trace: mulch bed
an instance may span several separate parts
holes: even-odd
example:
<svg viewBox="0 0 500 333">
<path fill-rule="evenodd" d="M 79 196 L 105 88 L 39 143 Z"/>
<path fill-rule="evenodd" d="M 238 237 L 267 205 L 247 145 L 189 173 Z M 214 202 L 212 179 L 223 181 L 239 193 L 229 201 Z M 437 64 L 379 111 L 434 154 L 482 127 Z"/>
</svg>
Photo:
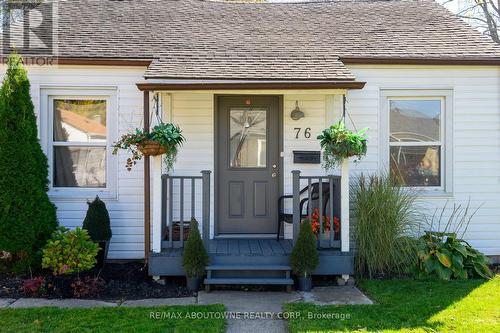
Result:
<svg viewBox="0 0 500 333">
<path fill-rule="evenodd" d="M 165 280 L 165 284 L 160 284 L 152 280 L 148 275 L 147 270 L 142 263 L 127 263 L 123 264 L 107 263 L 102 270 L 96 269 L 80 274 L 80 280 L 84 281 L 86 279 L 93 281 L 97 277 L 102 278 L 102 285 L 90 294 L 79 298 L 106 300 L 129 300 L 151 298 L 165 298 L 193 296 L 194 295 L 185 288 L 185 277 L 169 278 Z M 58 298 L 77 298 L 74 294 L 74 289 L 71 285 L 78 276 L 72 275 L 54 277 L 49 273 L 34 276 L 44 276 L 43 288 L 36 294 L 25 293 L 23 289 L 23 282 L 27 277 L 21 277 L 0 273 L 0 297 L 7 298 L 35 297 Z"/>
</svg>

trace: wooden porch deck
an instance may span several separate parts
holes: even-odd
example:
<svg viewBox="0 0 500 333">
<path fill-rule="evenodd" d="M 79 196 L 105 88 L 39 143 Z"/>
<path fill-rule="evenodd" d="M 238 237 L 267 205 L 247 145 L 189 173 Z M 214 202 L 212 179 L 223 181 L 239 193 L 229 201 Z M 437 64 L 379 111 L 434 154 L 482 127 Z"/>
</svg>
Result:
<svg viewBox="0 0 500 333">
<path fill-rule="evenodd" d="M 210 259 L 210 265 L 289 265 L 289 257 L 293 247 L 292 240 L 284 239 L 279 240 L 273 239 L 255 239 L 251 238 L 245 239 L 227 239 L 213 239 L 208 241 L 208 252 Z M 172 248 L 163 248 L 160 253 L 151 253 L 149 260 L 149 271 L 150 275 L 163 276 L 180 276 L 185 274 L 182 268 L 182 258 L 183 248 L 179 247 Z M 320 265 L 314 274 L 321 275 L 330 275 L 353 274 L 353 256 L 352 252 L 342 252 L 338 249 L 332 248 L 319 249 L 320 257 Z"/>
<path fill-rule="evenodd" d="M 292 240 L 283 240 L 278 241 L 275 239 L 213 239 L 208 242 L 208 247 L 207 252 L 213 256 L 265 256 L 290 255 L 293 247 Z M 165 256 L 182 256 L 183 248 L 167 248 L 161 249 Z"/>
</svg>

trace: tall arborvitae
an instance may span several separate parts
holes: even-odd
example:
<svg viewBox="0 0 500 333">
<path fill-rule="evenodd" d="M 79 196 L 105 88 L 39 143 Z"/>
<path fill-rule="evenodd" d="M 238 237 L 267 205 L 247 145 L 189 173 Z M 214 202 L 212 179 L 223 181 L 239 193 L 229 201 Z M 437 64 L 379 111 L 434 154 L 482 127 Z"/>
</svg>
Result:
<svg viewBox="0 0 500 333">
<path fill-rule="evenodd" d="M 48 188 L 48 171 L 47 158 L 43 152 L 38 139 L 36 118 L 30 94 L 30 84 L 20 56 L 15 54 L 8 58 L 8 68 L 0 92 L 0 251 L 7 251 L 13 256 L 10 268 L 14 271 L 26 271 L 30 268 L 37 268 L 40 264 L 40 250 L 57 226 L 56 207 L 51 203 L 47 194 Z"/>
</svg>

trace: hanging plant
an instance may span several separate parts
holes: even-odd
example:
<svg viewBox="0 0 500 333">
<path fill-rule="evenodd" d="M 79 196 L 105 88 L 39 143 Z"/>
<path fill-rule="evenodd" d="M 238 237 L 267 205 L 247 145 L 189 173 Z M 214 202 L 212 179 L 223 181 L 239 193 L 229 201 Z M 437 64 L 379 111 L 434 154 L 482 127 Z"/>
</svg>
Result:
<svg viewBox="0 0 500 333">
<path fill-rule="evenodd" d="M 323 131 L 322 134 L 316 138 L 320 140 L 320 144 L 323 151 L 324 168 L 328 170 L 341 165 L 343 160 L 350 157 L 356 156 L 355 162 L 359 162 L 366 154 L 367 150 L 367 138 L 366 133 L 369 128 L 365 128 L 358 132 L 354 132 L 346 128 L 344 122 L 339 121 Z"/>
<path fill-rule="evenodd" d="M 133 156 L 127 159 L 126 167 L 128 171 L 144 156 L 151 156 L 164 155 L 164 160 L 167 170 L 171 170 L 176 159 L 178 148 L 185 140 L 180 128 L 170 123 L 160 123 L 154 127 L 151 131 L 147 132 L 143 130 L 137 129 L 132 133 L 127 133 L 121 136 L 119 140 L 113 144 L 113 154 L 117 154 L 118 150 L 122 149 L 127 151 Z"/>
</svg>

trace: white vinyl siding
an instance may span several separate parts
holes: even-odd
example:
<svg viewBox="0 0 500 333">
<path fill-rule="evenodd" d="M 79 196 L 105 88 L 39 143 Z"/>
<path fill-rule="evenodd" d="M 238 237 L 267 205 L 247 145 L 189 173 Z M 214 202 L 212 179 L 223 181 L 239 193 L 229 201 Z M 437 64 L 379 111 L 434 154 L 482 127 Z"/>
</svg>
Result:
<svg viewBox="0 0 500 333">
<path fill-rule="evenodd" d="M 429 211 L 444 205 L 462 204 L 470 198 L 472 207 L 483 205 L 474 218 L 466 235 L 466 239 L 480 250 L 490 255 L 500 255 L 500 72 L 498 67 L 462 66 L 425 66 L 351 65 L 351 69 L 358 81 L 368 82 L 363 90 L 349 90 L 347 101 L 347 109 L 357 129 L 369 127 L 368 153 L 361 163 L 352 165 L 352 176 L 365 172 L 376 172 L 385 168 L 388 160 L 381 155 L 381 91 L 386 90 L 443 90 L 452 92 L 451 102 L 452 106 L 451 162 L 446 165 L 452 167 L 452 193 L 421 197 L 419 204 Z M 30 68 L 31 91 L 35 109 L 40 111 L 41 88 L 93 87 L 106 86 L 116 90 L 117 129 L 118 135 L 142 126 L 143 112 L 143 94 L 136 88 L 136 83 L 141 81 L 145 68 L 84 66 L 60 66 L 56 68 Z M 275 92 L 284 96 L 284 193 L 291 193 L 291 170 L 300 169 L 305 174 L 325 174 L 319 165 L 292 164 L 292 150 L 319 150 L 319 145 L 315 138 L 321 130 L 338 119 L 341 114 L 341 96 L 325 92 L 295 91 L 291 92 Z M 170 94 L 162 94 L 164 116 L 181 126 L 188 140 L 181 149 L 173 172 L 177 174 L 196 175 L 203 169 L 214 170 L 214 98 L 212 92 L 179 92 Z M 143 164 L 139 163 L 129 172 L 124 168 L 128 154 L 121 152 L 118 156 L 116 199 L 105 199 L 110 214 L 113 234 L 110 250 L 110 259 L 134 259 L 143 258 Z M 54 199 L 61 224 L 70 227 L 81 226 L 87 209 L 86 199 L 76 198 Z M 311 128 L 311 139 L 301 138 L 295 139 L 294 127 Z M 306 117 L 296 122 L 290 119 L 290 113 L 295 107 L 296 100 Z M 354 128 L 348 118 L 347 127 Z M 88 200 L 97 193 L 89 193 Z"/>
<path fill-rule="evenodd" d="M 441 208 L 448 202 L 448 207 L 458 204 L 466 204 L 470 197 L 472 209 L 482 205 L 470 224 L 465 237 L 471 244 L 488 255 L 500 255 L 500 67 L 464 66 L 429 66 L 351 65 L 350 68 L 358 80 L 368 82 L 363 90 L 349 90 L 347 107 L 358 128 L 366 126 L 370 127 L 368 155 L 355 169 L 353 173 L 387 170 L 387 158 L 381 154 L 381 137 L 382 133 L 380 124 L 382 95 L 383 90 L 417 90 L 434 91 L 439 90 L 452 92 L 451 102 L 452 108 L 451 122 L 446 124 L 452 128 L 452 134 L 447 136 L 451 141 L 452 156 L 450 160 L 452 192 L 448 193 L 422 196 L 419 201 L 423 211 L 433 212 L 437 208 Z"/>
<path fill-rule="evenodd" d="M 110 138 L 107 144 L 111 144 L 116 137 L 130 130 L 142 127 L 143 111 L 143 94 L 137 88 L 136 83 L 141 81 L 145 68 L 125 67 L 79 66 L 35 67 L 27 67 L 31 86 L 31 93 L 39 126 L 48 114 L 40 114 L 41 104 L 44 97 L 43 91 L 68 90 L 77 89 L 79 96 L 83 93 L 91 95 L 102 94 L 109 96 L 114 102 L 115 106 L 111 108 L 113 113 L 110 117 L 115 120 L 108 125 L 115 127 L 115 138 Z M 57 207 L 57 213 L 60 224 L 69 228 L 81 227 L 88 207 L 86 201 L 94 198 L 97 194 L 101 195 L 106 203 L 110 216 L 113 235 L 110 246 L 109 259 L 143 259 L 144 253 L 143 173 L 143 162 L 138 163 L 130 173 L 125 169 L 127 154 L 121 151 L 116 158 L 115 177 L 115 194 L 108 198 L 98 189 L 85 189 L 87 194 L 67 194 L 62 197 L 55 196 L 51 192 L 51 198 Z M 43 147 L 47 147 L 46 135 L 39 134 Z M 0 67 L 0 77 L 4 74 L 5 67 Z M 40 129 L 48 131 L 48 126 Z"/>
</svg>

